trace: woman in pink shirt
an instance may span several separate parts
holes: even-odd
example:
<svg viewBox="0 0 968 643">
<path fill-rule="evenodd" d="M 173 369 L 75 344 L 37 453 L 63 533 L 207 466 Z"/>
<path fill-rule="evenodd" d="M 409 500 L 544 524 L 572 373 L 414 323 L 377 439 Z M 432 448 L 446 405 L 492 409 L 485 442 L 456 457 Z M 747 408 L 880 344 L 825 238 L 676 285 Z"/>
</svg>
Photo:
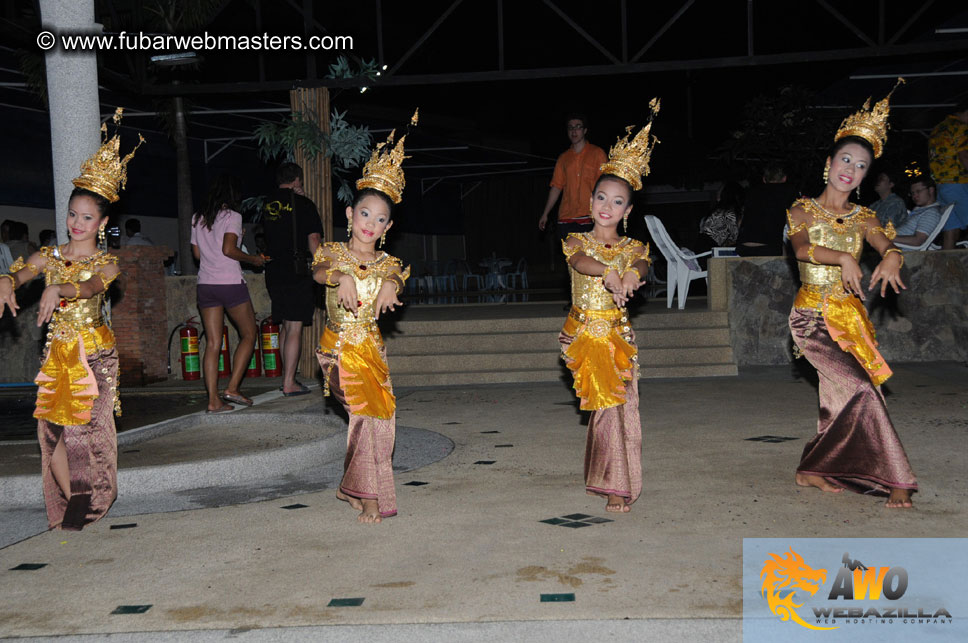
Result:
<svg viewBox="0 0 968 643">
<path fill-rule="evenodd" d="M 240 249 L 242 236 L 242 218 L 238 211 L 241 201 L 241 183 L 237 177 L 222 174 L 210 187 L 204 208 L 194 215 L 191 239 L 193 254 L 200 263 L 197 288 L 197 300 L 207 338 L 203 359 L 203 372 L 209 399 L 207 413 L 229 412 L 233 408 L 228 402 L 251 406 L 252 400 L 241 394 L 239 388 L 253 352 L 257 333 L 254 311 L 240 266 L 241 261 L 260 267 L 269 259 L 263 255 L 248 255 Z M 218 394 L 218 357 L 226 311 L 239 332 L 239 341 L 233 356 L 233 367 L 230 380 L 224 392 Z"/>
</svg>

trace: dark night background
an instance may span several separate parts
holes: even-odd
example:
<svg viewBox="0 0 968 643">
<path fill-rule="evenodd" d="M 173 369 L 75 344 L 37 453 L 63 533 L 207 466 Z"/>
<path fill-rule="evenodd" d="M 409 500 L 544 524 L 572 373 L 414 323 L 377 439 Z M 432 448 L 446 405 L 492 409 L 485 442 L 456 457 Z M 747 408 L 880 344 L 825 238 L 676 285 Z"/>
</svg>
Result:
<svg viewBox="0 0 968 643">
<path fill-rule="evenodd" d="M 964 32 L 938 33 L 937 29 L 968 27 L 968 14 L 961 3 L 864 0 L 843 3 L 713 0 L 667 2 L 605 0 L 595 3 L 525 1 L 325 2 L 233 0 L 219 3 L 203 30 L 213 34 L 352 35 L 355 48 L 346 52 L 270 52 L 261 58 L 252 52 L 204 52 L 200 66 L 176 71 L 193 111 L 288 107 L 288 87 L 318 84 L 338 55 L 387 63 L 391 73 L 361 94 L 357 88 L 331 88 L 332 104 L 352 121 L 381 130 L 404 124 L 415 106 L 421 108 L 421 124 L 408 141 L 412 147 L 470 146 L 465 150 L 417 152 L 408 162 L 408 195 L 400 224 L 413 231 L 458 232 L 469 217 L 492 217 L 507 228 L 517 218 L 536 220 L 543 205 L 554 160 L 567 146 L 562 120 L 573 109 L 586 113 L 590 121 L 589 140 L 607 149 L 628 124 L 643 124 L 649 98 L 660 95 L 663 108 L 653 129 L 660 139 L 644 199 L 661 210 L 662 199 L 653 199 L 654 185 L 701 191 L 703 184 L 729 178 L 756 179 L 763 158 L 733 159 L 727 144 L 747 124 L 746 104 L 756 96 L 776 96 L 785 85 L 801 87 L 816 108 L 816 117 L 831 122 L 829 133 L 870 94 L 879 99 L 893 86 L 892 78 L 850 80 L 851 75 L 963 72 L 959 75 L 915 76 L 895 94 L 891 137 L 883 163 L 898 168 L 925 160 L 926 134 L 968 90 L 968 38 Z M 42 101 L 28 88 L 30 59 L 41 60 L 33 40 L 41 26 L 35 1 L 8 0 L 0 5 L 2 17 L 0 136 L 5 150 L 0 178 L 0 203 L 53 208 L 48 116 Z M 251 195 L 272 187 L 272 169 L 260 160 L 252 140 L 239 140 L 205 163 L 204 138 L 249 136 L 261 120 L 280 120 L 281 112 L 190 116 L 194 200 L 201 200 L 208 180 L 224 170 L 242 175 Z M 175 217 L 175 155 L 160 117 L 131 117 L 124 131 L 142 131 L 147 139 L 129 173 L 132 187 L 120 202 L 120 212 Z M 100 54 L 102 115 L 120 104 L 133 111 L 161 111 L 173 73 L 148 66 L 146 52 Z M 790 177 L 805 191 L 817 189 L 823 149 L 783 149 L 784 136 L 778 131 L 776 146 L 763 154 L 810 168 Z M 108 32 L 138 29 L 151 2 L 96 1 L 96 16 Z M 637 62 L 648 66 L 633 73 L 614 73 L 654 38 L 654 42 Z M 677 211 L 693 216 L 708 209 L 708 195 Z M 399 61 L 443 14 L 442 22 L 396 70 Z M 454 175 L 420 197 L 419 182 Z M 462 176 L 506 168 L 531 171 L 500 175 Z M 499 57 L 498 8 L 502 14 L 503 57 Z M 473 188 L 477 205 L 459 197 Z M 486 80 L 464 81 L 491 71 Z M 940 44 L 936 51 L 925 50 L 925 43 Z"/>
</svg>

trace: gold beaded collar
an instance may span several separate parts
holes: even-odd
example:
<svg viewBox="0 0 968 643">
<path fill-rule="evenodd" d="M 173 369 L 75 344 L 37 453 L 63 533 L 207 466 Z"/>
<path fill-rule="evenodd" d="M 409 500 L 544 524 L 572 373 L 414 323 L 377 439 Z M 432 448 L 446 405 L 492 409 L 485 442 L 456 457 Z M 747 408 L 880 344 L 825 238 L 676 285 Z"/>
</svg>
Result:
<svg viewBox="0 0 968 643">
<path fill-rule="evenodd" d="M 863 208 L 856 204 L 851 204 L 853 207 L 848 213 L 842 214 L 833 213 L 826 209 L 815 199 L 800 199 L 799 204 L 803 206 L 806 211 L 813 216 L 815 220 L 828 224 L 839 233 L 844 232 L 849 225 L 853 225 L 853 218 L 862 212 Z"/>
</svg>

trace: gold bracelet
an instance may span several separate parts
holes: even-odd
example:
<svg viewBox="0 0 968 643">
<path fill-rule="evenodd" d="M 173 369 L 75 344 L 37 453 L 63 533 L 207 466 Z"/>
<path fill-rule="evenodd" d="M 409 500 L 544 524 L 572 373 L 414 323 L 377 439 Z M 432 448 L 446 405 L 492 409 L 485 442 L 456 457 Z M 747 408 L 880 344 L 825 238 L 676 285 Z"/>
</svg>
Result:
<svg viewBox="0 0 968 643">
<path fill-rule="evenodd" d="M 325 271 L 325 277 L 324 282 L 326 286 L 336 287 L 340 284 L 331 282 L 331 278 L 333 273 L 339 270 L 336 268 L 330 268 Z"/>
<path fill-rule="evenodd" d="M 905 259 L 904 255 L 901 249 L 896 247 L 892 247 L 885 251 L 883 255 L 882 254 L 882 259 L 886 258 L 889 253 L 896 252 L 900 256 L 901 260 L 901 264 L 898 268 L 903 267 Z"/>
<path fill-rule="evenodd" d="M 615 268 L 610 266 L 606 266 L 606 268 L 601 277 L 603 285 L 607 276 L 610 272 L 615 271 L 618 275 L 618 270 Z M 621 275 L 619 275 L 619 276 L 621 280 Z"/>
<path fill-rule="evenodd" d="M 638 281 L 642 281 L 642 277 L 639 271 L 633 266 L 629 266 L 622 274 L 622 278 L 624 278 L 624 275 L 629 272 L 633 272 L 636 276 Z"/>
<path fill-rule="evenodd" d="M 61 297 L 70 304 L 78 300 L 80 296 L 80 287 L 77 281 L 71 281 L 67 283 L 75 288 L 75 295 L 72 297 Z"/>
<path fill-rule="evenodd" d="M 4 277 L 10 279 L 12 291 L 15 291 L 17 286 L 16 282 L 16 278 L 13 275 L 9 274 L 2 274 L 4 275 L 0 275 L 0 277 Z"/>
<path fill-rule="evenodd" d="M 818 245 L 814 243 L 810 245 L 807 253 L 811 263 L 817 265 L 821 265 L 819 261 L 816 260 L 814 256 L 814 252 L 817 246 Z"/>
</svg>

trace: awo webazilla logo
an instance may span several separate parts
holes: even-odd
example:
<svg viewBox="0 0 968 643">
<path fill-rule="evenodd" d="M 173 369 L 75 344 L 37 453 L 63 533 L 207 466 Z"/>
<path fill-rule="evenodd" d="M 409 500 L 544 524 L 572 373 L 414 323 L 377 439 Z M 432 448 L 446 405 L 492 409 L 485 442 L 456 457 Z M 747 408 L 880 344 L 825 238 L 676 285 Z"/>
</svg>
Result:
<svg viewBox="0 0 968 643">
<path fill-rule="evenodd" d="M 944 606 L 923 604 L 903 600 L 909 585 L 909 574 L 906 568 L 898 565 L 868 564 L 853 559 L 845 552 L 834 573 L 828 573 L 828 568 L 814 567 L 791 547 L 784 555 L 770 553 L 760 572 L 760 595 L 766 600 L 771 611 L 783 621 L 790 621 L 810 630 L 835 630 L 844 625 L 911 623 L 934 624 L 952 624 L 953 617 Z M 826 603 L 800 612 L 805 603 L 798 597 L 798 593 L 814 596 L 819 592 L 826 592 Z M 830 586 L 826 587 L 828 576 L 833 576 Z"/>
</svg>

